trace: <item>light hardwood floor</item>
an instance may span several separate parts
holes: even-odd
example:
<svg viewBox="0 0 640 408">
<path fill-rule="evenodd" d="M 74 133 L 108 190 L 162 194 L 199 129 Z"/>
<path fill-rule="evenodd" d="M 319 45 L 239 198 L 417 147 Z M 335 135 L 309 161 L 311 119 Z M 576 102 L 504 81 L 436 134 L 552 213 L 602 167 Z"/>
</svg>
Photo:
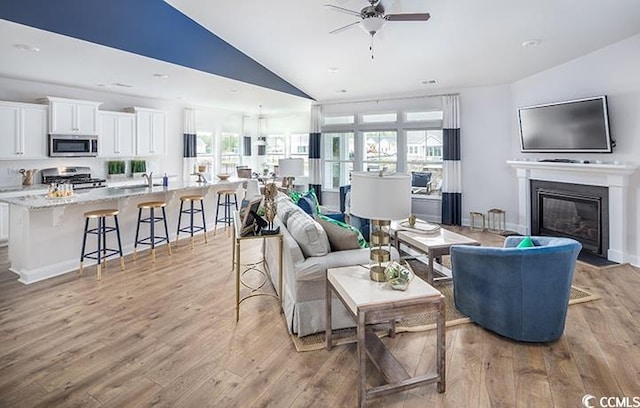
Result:
<svg viewBox="0 0 640 408">
<path fill-rule="evenodd" d="M 200 240 L 192 253 L 186 240 L 169 256 L 160 249 L 154 266 L 145 252 L 136 263 L 127 257 L 126 272 L 119 271 L 117 259 L 111 261 L 100 282 L 95 281 L 95 267 L 86 267 L 83 278 L 73 273 L 28 286 L 22 285 L 8 269 L 6 248 L 0 250 L 0 407 L 133 406 L 184 407 L 353 407 L 357 405 L 355 345 L 337 346 L 331 351 L 295 352 L 275 298 L 253 298 L 242 304 L 240 323 L 234 320 L 234 279 L 230 268 L 231 244 L 226 234 L 218 234 L 205 245 Z M 583 395 L 640 397 L 640 302 L 640 270 L 626 265 L 601 270 L 579 264 L 574 279 L 577 286 L 601 295 L 603 299 L 570 307 L 564 336 L 552 344 L 531 345 L 509 341 L 469 323 L 447 329 L 447 393 L 438 395 L 434 384 L 369 402 L 371 407 L 580 407 Z M 400 335 L 384 340 L 410 372 L 425 372 L 434 364 L 435 331 Z M 489 233 L 469 233 L 487 245 L 499 245 L 502 239 Z M 380 382 L 379 376 L 370 365 L 369 382 Z M 245 250 L 248 257 L 258 251 Z"/>
</svg>

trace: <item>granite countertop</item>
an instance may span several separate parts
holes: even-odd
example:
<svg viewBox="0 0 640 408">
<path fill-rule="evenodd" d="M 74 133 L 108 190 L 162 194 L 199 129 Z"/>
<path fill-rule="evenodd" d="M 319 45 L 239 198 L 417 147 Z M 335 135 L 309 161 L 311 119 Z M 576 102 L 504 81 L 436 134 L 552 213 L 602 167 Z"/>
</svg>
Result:
<svg viewBox="0 0 640 408">
<path fill-rule="evenodd" d="M 233 179 L 225 181 L 220 181 L 205 183 L 200 183 L 193 181 L 171 181 L 168 187 L 164 187 L 155 182 L 152 189 L 145 185 L 131 185 L 116 187 L 98 188 L 87 190 L 82 190 L 76 191 L 72 197 L 48 198 L 42 193 L 36 194 L 28 194 L 18 197 L 10 197 L 4 198 L 0 196 L 0 202 L 4 202 L 33 209 L 42 209 L 81 204 L 91 203 L 137 196 L 141 196 L 161 193 L 200 188 L 204 190 L 215 187 L 236 187 L 245 180 Z M 43 188 L 31 190 L 47 190 L 47 186 L 39 185 Z"/>
<path fill-rule="evenodd" d="M 49 185 L 41 184 L 35 184 L 27 186 L 20 184 L 12 185 L 0 186 L 0 194 L 5 193 L 18 193 L 22 192 L 26 194 L 30 192 L 41 190 L 48 190 Z"/>
</svg>

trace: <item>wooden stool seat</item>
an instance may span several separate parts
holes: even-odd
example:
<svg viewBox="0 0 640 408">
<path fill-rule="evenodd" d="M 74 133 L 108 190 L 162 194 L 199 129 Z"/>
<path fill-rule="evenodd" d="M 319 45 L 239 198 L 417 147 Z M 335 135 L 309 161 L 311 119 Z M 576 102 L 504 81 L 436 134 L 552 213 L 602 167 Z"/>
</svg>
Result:
<svg viewBox="0 0 640 408">
<path fill-rule="evenodd" d="M 163 201 L 152 201 L 148 202 L 143 202 L 138 204 L 136 208 L 143 209 L 158 208 L 162 208 L 166 207 L 167 203 Z"/>
<path fill-rule="evenodd" d="M 86 212 L 84 213 L 84 217 L 87 218 L 97 218 L 109 216 L 114 216 L 119 214 L 119 210 L 115 209 L 106 209 L 102 210 L 97 210 Z"/>
<path fill-rule="evenodd" d="M 186 232 L 190 234 L 191 248 L 194 249 L 194 233 L 200 231 L 204 231 L 204 236 L 205 244 L 208 243 L 207 238 L 206 222 L 205 218 L 204 203 L 204 195 L 186 195 L 180 197 L 181 202 L 179 214 L 176 238 L 175 242 L 177 246 L 180 232 Z M 185 227 L 181 228 L 181 224 L 182 214 L 189 214 L 189 225 Z M 196 226 L 194 223 L 194 215 L 201 212 L 202 220 L 202 226 Z M 200 203 L 200 209 L 195 208 L 193 204 L 198 200 Z M 183 209 L 185 201 L 190 206 L 186 209 Z"/>
<path fill-rule="evenodd" d="M 217 231 L 217 226 L 221 221 L 224 225 L 224 229 L 226 230 L 228 225 L 231 229 L 232 220 L 233 222 L 232 211 L 232 205 L 235 206 L 235 210 L 238 210 L 237 195 L 236 190 L 228 189 L 221 189 L 216 192 L 217 196 L 217 202 L 215 222 L 216 227 L 214 230 L 214 236 Z M 219 215 L 219 211 L 220 207 L 224 207 L 224 214 L 221 218 Z"/>
<path fill-rule="evenodd" d="M 106 267 L 106 261 L 108 257 L 119 255 L 121 270 L 124 270 L 124 261 L 117 215 L 119 214 L 119 210 L 115 209 L 103 209 L 99 210 L 89 211 L 84 213 L 85 222 L 80 263 L 79 274 L 82 276 L 84 259 L 87 258 L 96 260 L 97 270 L 96 280 L 101 280 L 101 275 L 102 267 Z M 86 253 L 86 241 L 89 234 L 97 235 L 97 250 Z M 116 231 L 118 249 L 107 247 L 107 233 Z M 97 218 L 98 224 L 97 228 L 89 229 L 89 221 Z M 114 217 L 114 226 L 106 226 L 106 217 Z"/>
<path fill-rule="evenodd" d="M 186 196 L 181 196 L 180 199 L 182 201 L 199 201 L 204 200 L 204 196 L 200 195 L 184 195 Z"/>
<path fill-rule="evenodd" d="M 168 254 L 171 255 L 171 250 L 167 225 L 165 208 L 167 203 L 163 201 L 150 201 L 148 202 L 142 202 L 137 205 L 138 210 L 139 208 L 133 256 L 136 261 L 136 252 L 138 244 L 146 245 L 150 245 L 151 247 L 152 262 L 155 262 L 155 245 L 166 241 Z M 145 238 L 139 239 L 139 233 L 140 225 L 144 223 L 149 223 L 149 236 Z M 163 222 L 165 233 L 164 237 L 155 235 L 155 222 Z M 150 214 L 148 218 L 142 218 L 142 212 L 144 209 L 148 209 Z M 155 210 L 160 208 L 162 212 L 162 216 L 156 215 Z"/>
</svg>

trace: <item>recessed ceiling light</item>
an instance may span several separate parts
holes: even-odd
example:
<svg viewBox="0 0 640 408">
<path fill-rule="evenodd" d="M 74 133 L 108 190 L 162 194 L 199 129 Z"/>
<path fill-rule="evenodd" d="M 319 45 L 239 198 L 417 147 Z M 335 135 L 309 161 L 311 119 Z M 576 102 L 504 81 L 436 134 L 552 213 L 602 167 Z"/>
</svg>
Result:
<svg viewBox="0 0 640 408">
<path fill-rule="evenodd" d="M 161 79 L 167 79 L 169 76 L 167 74 L 155 73 L 157 74 L 153 74 L 154 78 Z"/>
<path fill-rule="evenodd" d="M 103 84 L 101 83 L 96 85 L 97 87 L 106 88 L 110 88 L 113 86 L 109 84 Z"/>
<path fill-rule="evenodd" d="M 18 49 L 23 51 L 27 51 L 31 52 L 36 53 L 40 51 L 40 48 L 26 44 L 15 44 L 14 47 Z"/>
<path fill-rule="evenodd" d="M 421 84 L 426 85 L 430 85 L 437 84 L 437 80 L 433 79 L 428 79 L 430 80 L 424 80 L 420 81 Z"/>
<path fill-rule="evenodd" d="M 122 83 L 114 83 L 110 85 L 120 87 L 127 88 L 131 88 L 134 86 Z"/>
<path fill-rule="evenodd" d="M 329 73 L 337 73 L 339 72 L 339 68 L 337 67 L 329 67 L 328 70 Z"/>
<path fill-rule="evenodd" d="M 345 89 L 339 89 L 341 90 L 337 90 L 336 93 L 347 93 L 347 90 Z"/>
<path fill-rule="evenodd" d="M 531 39 L 527 40 L 522 43 L 522 47 L 529 48 L 534 47 L 536 47 L 541 44 L 541 40 L 537 39 Z"/>
<path fill-rule="evenodd" d="M 229 93 L 236 93 L 239 91 L 236 89 L 233 89 L 229 90 Z"/>
</svg>

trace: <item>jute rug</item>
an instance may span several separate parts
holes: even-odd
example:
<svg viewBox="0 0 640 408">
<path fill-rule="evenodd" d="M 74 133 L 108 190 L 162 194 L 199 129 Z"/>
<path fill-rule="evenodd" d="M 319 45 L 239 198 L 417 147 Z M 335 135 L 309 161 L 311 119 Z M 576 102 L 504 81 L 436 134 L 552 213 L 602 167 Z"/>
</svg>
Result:
<svg viewBox="0 0 640 408">
<path fill-rule="evenodd" d="M 418 332 L 436 329 L 436 314 L 426 312 L 410 316 L 401 320 L 396 323 L 396 333 L 409 332 Z M 450 281 L 442 283 L 435 283 L 434 286 L 445 296 L 446 312 L 446 327 L 469 323 L 473 322 L 456 309 L 453 300 L 453 286 Z M 323 332 L 301 337 L 295 335 L 291 335 L 292 340 L 297 351 L 299 352 L 319 350 L 325 348 L 325 333 Z M 356 336 L 355 327 L 346 329 L 334 330 L 332 334 L 334 345 L 342 345 L 356 342 Z M 592 294 L 576 287 L 572 286 L 570 296 L 569 305 L 600 299 L 600 296 Z M 420 266 L 412 262 L 411 266 L 418 276 L 420 276 Z M 377 334 L 382 337 L 387 335 L 386 331 L 382 330 Z"/>
</svg>

